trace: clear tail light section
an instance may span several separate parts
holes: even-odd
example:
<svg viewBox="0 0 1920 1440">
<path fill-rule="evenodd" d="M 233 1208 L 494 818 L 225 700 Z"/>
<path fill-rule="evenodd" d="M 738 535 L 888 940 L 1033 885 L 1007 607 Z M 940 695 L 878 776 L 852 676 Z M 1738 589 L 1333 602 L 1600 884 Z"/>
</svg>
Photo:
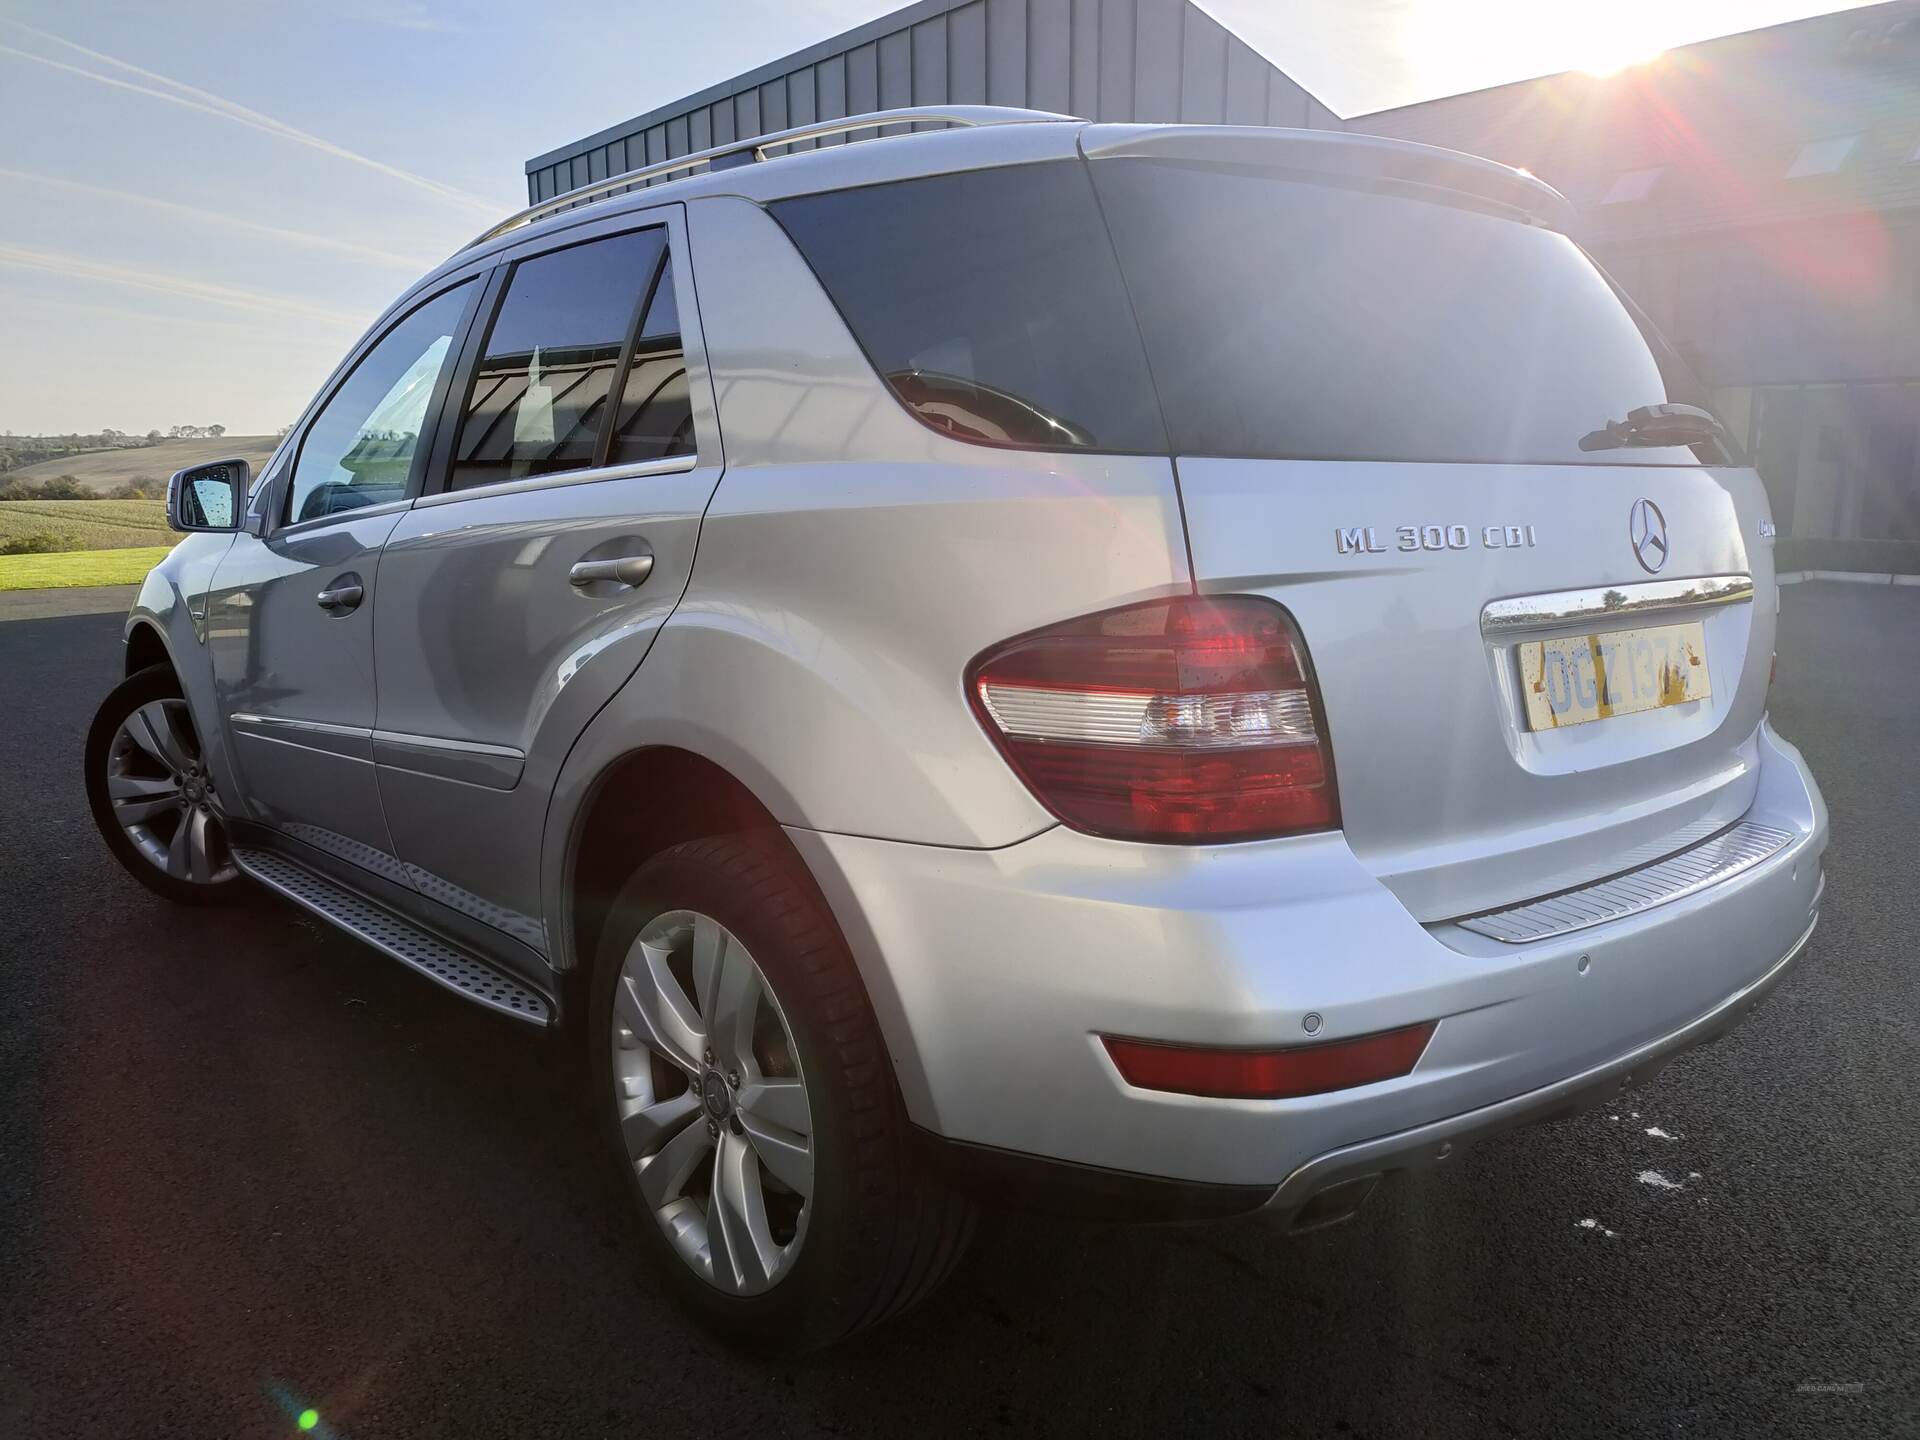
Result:
<svg viewBox="0 0 1920 1440">
<path fill-rule="evenodd" d="M 985 728 L 1021 779 L 1051 812 L 1075 829 L 1112 838 L 1190 844 L 1263 838 L 1338 828 L 1337 792 L 1324 719 L 1305 646 L 1290 615 L 1273 601 L 1251 596 L 1184 596 L 1109 610 L 1011 640 L 976 659 L 966 674 L 967 692 Z"/>
</svg>

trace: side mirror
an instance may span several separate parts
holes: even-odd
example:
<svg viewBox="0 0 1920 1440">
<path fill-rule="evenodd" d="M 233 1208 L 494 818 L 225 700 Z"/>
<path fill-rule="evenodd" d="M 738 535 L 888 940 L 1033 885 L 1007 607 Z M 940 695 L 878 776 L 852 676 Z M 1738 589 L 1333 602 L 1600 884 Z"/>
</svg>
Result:
<svg viewBox="0 0 1920 1440">
<path fill-rule="evenodd" d="M 167 494 L 167 519 L 172 529 L 184 532 L 230 532 L 241 528 L 251 476 L 248 461 L 232 458 L 183 469 L 170 478 Z"/>
</svg>

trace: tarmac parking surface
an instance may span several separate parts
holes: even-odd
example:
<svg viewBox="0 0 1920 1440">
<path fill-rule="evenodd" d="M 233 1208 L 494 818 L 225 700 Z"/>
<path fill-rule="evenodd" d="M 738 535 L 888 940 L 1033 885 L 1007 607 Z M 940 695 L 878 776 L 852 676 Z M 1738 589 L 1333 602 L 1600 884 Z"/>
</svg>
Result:
<svg viewBox="0 0 1920 1440">
<path fill-rule="evenodd" d="M 1486 1142 L 1441 1171 L 1390 1185 L 1346 1226 L 1290 1240 L 1253 1221 L 1210 1228 L 1127 1229 L 994 1215 L 949 1287 L 903 1320 L 805 1363 L 769 1365 L 734 1354 L 689 1328 L 648 1274 L 549 1040 L 471 1006 L 267 896 L 213 912 L 172 908 L 121 874 L 91 828 L 78 769 L 86 722 L 120 666 L 115 614 L 0 617 L 0 718 L 12 771 L 0 807 L 0 1436 L 292 1436 L 311 1407 L 317 1434 L 463 1436 L 1005 1434 L 1599 1435 L 1913 1433 L 1920 1424 L 1920 604 L 1920 589 L 1814 583 L 1785 592 L 1774 723 L 1807 753 L 1833 812 L 1824 918 L 1796 975 L 1745 1025 L 1604 1111 Z"/>
</svg>

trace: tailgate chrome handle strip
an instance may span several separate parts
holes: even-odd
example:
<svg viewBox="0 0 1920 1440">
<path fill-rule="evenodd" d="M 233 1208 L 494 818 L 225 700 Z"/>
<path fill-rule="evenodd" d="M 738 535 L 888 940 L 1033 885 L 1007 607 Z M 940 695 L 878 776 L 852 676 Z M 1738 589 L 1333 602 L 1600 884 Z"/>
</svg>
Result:
<svg viewBox="0 0 1920 1440">
<path fill-rule="evenodd" d="M 1515 630 L 1582 624 L 1595 619 L 1622 620 L 1657 612 L 1751 601 L 1754 594 L 1753 579 L 1749 574 L 1726 574 L 1685 579 L 1673 579 L 1571 590 L 1493 600 L 1483 607 L 1481 621 L 1482 634 L 1492 635 Z"/>
<path fill-rule="evenodd" d="M 1762 863 L 1791 845 L 1796 837 L 1790 832 L 1743 820 L 1696 845 L 1645 866 L 1576 889 L 1457 921 L 1462 928 L 1507 944 L 1521 944 L 1605 924 L 1664 905 L 1719 884 Z"/>
</svg>

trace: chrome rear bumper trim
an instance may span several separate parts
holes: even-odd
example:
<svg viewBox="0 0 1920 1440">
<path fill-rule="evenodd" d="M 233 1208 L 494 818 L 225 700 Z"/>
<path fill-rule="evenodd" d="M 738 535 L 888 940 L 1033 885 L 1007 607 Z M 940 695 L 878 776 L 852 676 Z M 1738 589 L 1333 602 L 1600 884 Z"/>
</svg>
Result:
<svg viewBox="0 0 1920 1440">
<path fill-rule="evenodd" d="M 1465 929 L 1507 944 L 1519 944 L 1556 936 L 1625 918 L 1704 890 L 1756 866 L 1790 845 L 1795 837 L 1789 832 L 1743 820 L 1698 844 L 1650 864 L 1585 886 L 1455 922 Z"/>
</svg>

